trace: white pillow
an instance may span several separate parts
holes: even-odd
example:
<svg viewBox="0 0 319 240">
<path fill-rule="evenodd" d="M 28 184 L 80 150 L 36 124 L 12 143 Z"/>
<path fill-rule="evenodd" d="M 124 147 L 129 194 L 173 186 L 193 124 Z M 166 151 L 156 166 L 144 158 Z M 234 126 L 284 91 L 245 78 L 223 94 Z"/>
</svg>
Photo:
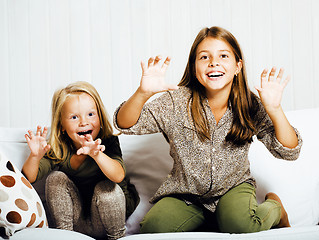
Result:
<svg viewBox="0 0 319 240">
<path fill-rule="evenodd" d="M 140 135 L 142 136 L 126 135 L 122 134 L 119 137 L 125 165 L 127 169 L 127 173 L 130 177 L 138 192 L 140 197 L 140 203 L 135 211 L 128 219 L 126 223 L 127 231 L 126 230 L 127 235 L 138 233 L 140 228 L 139 224 L 152 205 L 149 203 L 149 199 L 153 196 L 172 168 L 173 164 L 173 160 L 169 155 L 169 146 L 162 134 Z"/>
<path fill-rule="evenodd" d="M 319 166 L 319 157 L 317 153 L 318 147 L 318 142 L 316 138 L 319 134 L 318 128 L 316 127 L 319 121 L 319 108 L 317 109 L 311 109 L 291 111 L 287 112 L 286 115 L 292 126 L 296 127 L 300 133 L 303 140 L 303 144 L 299 158 L 295 161 L 288 161 L 277 159 L 271 155 L 261 142 L 255 140 L 250 149 L 249 156 L 252 174 L 256 178 L 257 184 L 257 200 L 260 202 L 264 201 L 265 194 L 269 192 L 274 192 L 280 197 L 285 208 L 288 214 L 289 219 L 292 226 L 302 226 L 317 225 L 319 221 L 319 176 L 318 172 Z"/>
<path fill-rule="evenodd" d="M 44 208 L 38 195 L 30 183 L 23 175 L 15 165 L 4 156 L 4 154 L 0 153 L 0 227 L 4 227 L 7 236 L 12 236 L 17 231 L 27 227 L 32 227 L 47 228 L 48 225 Z"/>
</svg>

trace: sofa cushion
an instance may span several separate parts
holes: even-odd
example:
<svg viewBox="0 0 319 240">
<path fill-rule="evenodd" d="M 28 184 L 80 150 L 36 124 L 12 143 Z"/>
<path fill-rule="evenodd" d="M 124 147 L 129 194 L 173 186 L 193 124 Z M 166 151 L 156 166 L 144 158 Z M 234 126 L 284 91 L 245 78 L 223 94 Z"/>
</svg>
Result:
<svg viewBox="0 0 319 240">
<path fill-rule="evenodd" d="M 271 155 L 261 142 L 255 140 L 251 147 L 249 154 L 249 159 L 251 163 L 251 167 L 252 175 L 256 178 L 257 184 L 257 200 L 260 202 L 264 200 L 264 197 L 267 192 L 274 192 L 280 197 L 289 217 L 290 222 L 292 226 L 306 226 L 319 224 L 319 176 L 318 172 L 319 166 L 319 157 L 317 153 L 318 145 L 316 138 L 319 134 L 318 128 L 316 127 L 319 121 L 319 108 L 315 109 L 306 109 L 286 112 L 286 115 L 291 125 L 297 128 L 301 135 L 303 142 L 299 158 L 295 161 L 288 161 L 277 159 Z"/>
<path fill-rule="evenodd" d="M 6 235 L 11 236 L 18 230 L 29 227 L 47 228 L 47 221 L 45 211 L 39 196 L 30 183 L 23 175 L 15 165 L 4 156 L 4 154 L 0 153 L 0 227 L 4 227 Z"/>
<path fill-rule="evenodd" d="M 148 210 L 153 206 L 149 203 L 149 199 L 151 198 L 171 169 L 173 165 L 172 159 L 169 155 L 169 145 L 161 134 L 156 134 L 136 136 L 126 135 L 123 134 L 119 136 L 124 161 L 127 169 L 127 173 L 130 177 L 131 181 L 135 186 L 140 196 L 140 203 L 137 208 L 129 218 L 126 223 L 127 229 L 127 234 L 130 235 L 139 232 L 139 224 Z"/>
<path fill-rule="evenodd" d="M 27 129 L 23 128 L 8 128 L 0 127 L 0 152 L 4 153 L 11 162 L 20 170 L 21 170 L 24 163 L 30 153 L 29 147 L 28 146 L 26 142 L 25 135 L 27 133 Z"/>
<path fill-rule="evenodd" d="M 11 237 L 10 236 L 10 240 L 67 240 L 93 240 L 95 239 L 85 235 L 78 232 L 66 230 L 49 228 L 43 229 L 45 228 L 27 228 L 17 232 Z M 3 240 L 8 238 L 2 238 L 0 234 L 0 239 Z"/>
<path fill-rule="evenodd" d="M 233 234 L 227 233 L 215 233 L 211 232 L 207 233 L 201 232 L 189 232 L 167 233 L 142 234 L 130 235 L 120 239 L 123 240 L 184 240 L 222 240 L 226 239 L 235 240 L 319 240 L 319 226 L 305 226 L 307 227 L 286 228 L 274 229 L 252 233 Z"/>
</svg>

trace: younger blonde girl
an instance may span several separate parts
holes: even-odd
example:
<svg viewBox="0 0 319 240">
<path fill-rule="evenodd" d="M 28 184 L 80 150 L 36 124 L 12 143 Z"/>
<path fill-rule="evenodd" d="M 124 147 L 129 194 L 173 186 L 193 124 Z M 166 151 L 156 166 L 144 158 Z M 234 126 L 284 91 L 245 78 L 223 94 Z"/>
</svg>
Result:
<svg viewBox="0 0 319 240">
<path fill-rule="evenodd" d="M 23 166 L 23 172 L 30 182 L 35 182 L 50 173 L 46 181 L 46 200 L 51 214 L 57 228 L 77 231 L 97 238 L 117 239 L 125 235 L 125 220 L 135 209 L 139 200 L 136 190 L 125 175 L 125 169 L 122 158 L 118 137 L 113 135 L 112 127 L 108 120 L 106 111 L 98 93 L 92 85 L 86 82 L 75 82 L 55 92 L 52 101 L 52 122 L 48 145 L 46 139 L 48 130 L 45 126 L 43 130 L 38 126 L 35 134 L 30 130 L 25 136 L 31 151 L 30 155 Z"/>
</svg>

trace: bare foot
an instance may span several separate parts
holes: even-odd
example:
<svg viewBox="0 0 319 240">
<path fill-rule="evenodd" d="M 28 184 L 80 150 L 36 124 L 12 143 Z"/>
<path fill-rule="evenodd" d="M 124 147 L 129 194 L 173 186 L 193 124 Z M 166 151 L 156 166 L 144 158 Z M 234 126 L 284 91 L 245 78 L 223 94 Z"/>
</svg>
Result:
<svg viewBox="0 0 319 240">
<path fill-rule="evenodd" d="M 280 203 L 281 207 L 281 215 L 279 224 L 276 226 L 274 227 L 278 228 L 287 227 L 291 227 L 289 221 L 287 212 L 286 212 L 282 203 L 279 197 L 274 193 L 271 192 L 267 194 L 266 195 L 265 199 L 271 199 L 276 201 Z"/>
</svg>

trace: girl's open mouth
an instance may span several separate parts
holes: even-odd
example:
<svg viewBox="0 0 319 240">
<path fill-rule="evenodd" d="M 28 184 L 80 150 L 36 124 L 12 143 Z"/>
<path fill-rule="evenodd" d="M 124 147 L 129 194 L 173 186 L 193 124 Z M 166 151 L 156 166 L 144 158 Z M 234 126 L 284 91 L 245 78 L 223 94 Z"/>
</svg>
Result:
<svg viewBox="0 0 319 240">
<path fill-rule="evenodd" d="M 209 73 L 206 75 L 210 78 L 215 79 L 213 78 L 218 78 L 224 76 L 224 73 L 220 72 L 211 72 L 213 73 Z"/>
<path fill-rule="evenodd" d="M 85 135 L 90 134 L 91 135 L 93 131 L 94 130 L 90 130 L 86 131 L 78 132 L 77 134 L 81 136 L 81 135 Z"/>
</svg>

